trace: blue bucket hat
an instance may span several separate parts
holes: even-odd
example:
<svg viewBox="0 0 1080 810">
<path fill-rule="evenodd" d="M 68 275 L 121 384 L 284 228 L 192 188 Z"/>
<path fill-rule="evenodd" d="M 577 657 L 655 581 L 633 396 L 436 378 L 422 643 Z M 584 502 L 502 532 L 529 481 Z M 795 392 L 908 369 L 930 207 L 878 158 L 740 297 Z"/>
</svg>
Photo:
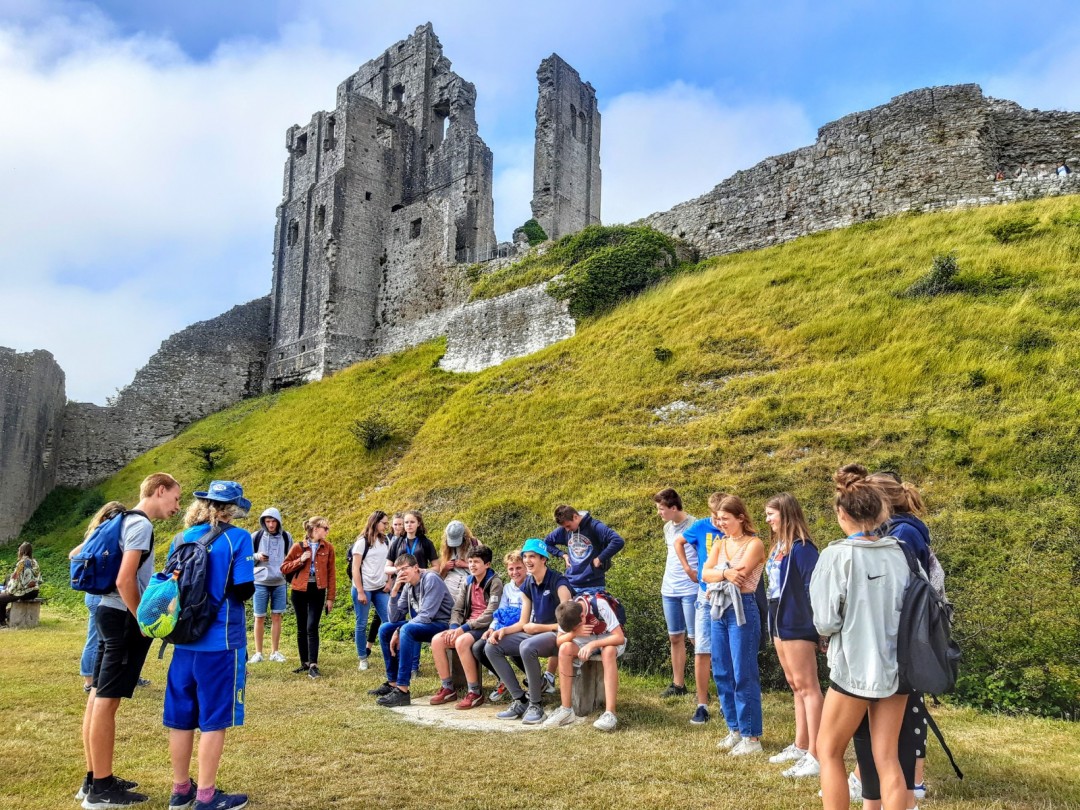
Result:
<svg viewBox="0 0 1080 810">
<path fill-rule="evenodd" d="M 193 493 L 196 498 L 217 502 L 234 504 L 246 512 L 251 509 L 251 502 L 243 496 L 243 489 L 239 483 L 232 481 L 220 481 L 216 480 L 211 482 L 207 491 Z"/>
<path fill-rule="evenodd" d="M 542 556 L 546 559 L 550 557 L 550 554 L 543 540 L 535 538 L 530 538 L 525 543 L 522 549 L 522 554 L 530 552 L 535 553 Z"/>
</svg>

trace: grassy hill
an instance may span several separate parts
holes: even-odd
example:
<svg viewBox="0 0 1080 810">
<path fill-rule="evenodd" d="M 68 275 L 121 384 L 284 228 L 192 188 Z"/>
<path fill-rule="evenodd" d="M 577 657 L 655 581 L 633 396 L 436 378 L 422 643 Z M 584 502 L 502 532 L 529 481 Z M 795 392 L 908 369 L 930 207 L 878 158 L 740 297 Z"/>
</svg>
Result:
<svg viewBox="0 0 1080 810">
<path fill-rule="evenodd" d="M 434 538 L 449 519 L 459 516 L 500 553 L 552 527 L 551 508 L 563 501 L 593 512 L 629 540 L 609 575 L 609 586 L 629 603 L 630 667 L 661 672 L 666 648 L 658 591 L 665 550 L 650 495 L 674 485 L 694 514 L 703 515 L 707 493 L 721 489 L 742 495 L 756 516 L 769 496 L 787 490 L 801 498 L 820 545 L 840 535 L 831 514 L 831 472 L 848 460 L 897 470 L 922 489 L 967 659 L 959 696 L 974 705 L 1074 717 L 1080 705 L 1080 623 L 1077 414 L 1080 397 L 1080 199 L 1074 197 L 948 213 L 901 216 L 809 237 L 782 246 L 705 261 L 582 326 L 575 338 L 480 374 L 454 375 L 435 368 L 444 348 L 439 342 L 355 366 L 329 380 L 253 399 L 195 424 L 172 441 L 142 456 L 90 493 L 54 492 L 24 531 L 51 572 L 54 596 L 76 602 L 64 588 L 63 557 L 100 499 L 134 500 L 139 480 L 154 470 L 173 472 L 189 494 L 213 477 L 241 480 L 258 510 L 276 504 L 294 533 L 308 514 L 327 515 L 339 550 L 358 532 L 371 509 L 421 508 Z M 368 452 L 350 428 L 366 420 L 392 427 L 391 441 Z M 935 257 L 954 253 L 959 272 L 932 277 L 931 296 L 908 292 L 931 272 Z M 213 474 L 201 471 L 193 447 L 221 443 L 229 450 Z M 1 552 L 5 569 L 15 557 L 13 544 Z M 337 615 L 341 635 L 351 616 Z"/>
</svg>

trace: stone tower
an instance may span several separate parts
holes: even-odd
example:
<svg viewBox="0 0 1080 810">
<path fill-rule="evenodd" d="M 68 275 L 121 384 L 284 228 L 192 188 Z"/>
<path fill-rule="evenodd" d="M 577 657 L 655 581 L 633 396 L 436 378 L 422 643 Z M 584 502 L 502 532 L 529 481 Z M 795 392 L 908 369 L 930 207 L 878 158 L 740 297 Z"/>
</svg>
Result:
<svg viewBox="0 0 1080 810">
<path fill-rule="evenodd" d="M 495 244 L 492 189 L 493 155 L 477 133 L 474 86 L 454 73 L 429 22 L 338 85 L 336 109 L 315 114 L 307 126 L 287 130 L 284 199 L 277 212 L 271 304 L 271 349 L 267 365 L 267 383 L 273 388 L 322 377 L 378 352 L 381 326 L 401 323 L 464 301 L 465 291 L 448 269 L 464 256 L 473 256 Z"/>
<path fill-rule="evenodd" d="M 550 238 L 554 239 L 600 222 L 601 171 L 599 158 L 600 138 L 600 119 L 594 87 L 581 80 L 579 73 L 555 53 L 542 62 L 537 72 L 539 92 L 536 114 L 534 172 L 533 215 Z"/>
</svg>

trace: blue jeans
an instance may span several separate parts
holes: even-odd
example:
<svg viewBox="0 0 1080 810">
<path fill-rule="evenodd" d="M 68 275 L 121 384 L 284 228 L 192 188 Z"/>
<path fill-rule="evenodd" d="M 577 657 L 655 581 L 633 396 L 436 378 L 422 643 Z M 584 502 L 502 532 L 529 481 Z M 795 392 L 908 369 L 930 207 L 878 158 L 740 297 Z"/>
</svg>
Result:
<svg viewBox="0 0 1080 810">
<path fill-rule="evenodd" d="M 94 673 L 94 667 L 98 645 L 98 632 L 95 617 L 97 608 L 101 600 L 102 596 L 87 593 L 84 597 L 84 603 L 89 612 L 87 636 L 80 662 L 80 675 L 84 677 L 92 677 Z"/>
<path fill-rule="evenodd" d="M 719 619 L 713 619 L 711 625 L 712 669 L 723 714 L 729 729 L 737 731 L 745 737 L 760 737 L 763 731 L 762 708 L 758 660 L 761 620 L 754 594 L 741 594 L 746 622 L 741 626 L 737 626 L 734 607 L 728 607 Z"/>
<path fill-rule="evenodd" d="M 421 623 L 414 621 L 407 622 L 386 622 L 379 629 L 379 639 L 386 667 L 386 681 L 407 689 L 410 683 L 414 660 L 419 657 L 420 648 L 423 642 L 430 642 L 435 635 L 449 628 L 448 622 Z M 390 642 L 395 630 L 399 636 L 398 654 L 392 655 L 390 649 Z"/>
<path fill-rule="evenodd" d="M 366 591 L 367 599 L 365 605 L 359 602 L 357 589 L 353 585 L 351 592 L 355 614 L 355 622 L 354 639 L 358 657 L 364 659 L 368 657 L 366 644 L 367 628 L 370 609 L 373 605 L 381 621 L 385 623 L 388 617 L 389 594 L 381 589 Z"/>
</svg>

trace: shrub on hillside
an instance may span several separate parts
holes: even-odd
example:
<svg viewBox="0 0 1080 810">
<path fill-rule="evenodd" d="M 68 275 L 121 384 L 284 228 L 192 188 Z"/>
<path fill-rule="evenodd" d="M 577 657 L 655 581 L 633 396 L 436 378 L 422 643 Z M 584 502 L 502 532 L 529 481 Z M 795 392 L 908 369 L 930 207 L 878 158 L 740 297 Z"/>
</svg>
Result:
<svg viewBox="0 0 1080 810">
<path fill-rule="evenodd" d="M 380 412 L 375 411 L 351 423 L 348 429 L 358 443 L 368 451 L 372 451 L 385 444 L 392 438 L 393 428 L 390 422 Z"/>
<path fill-rule="evenodd" d="M 1008 220 L 997 223 L 988 228 L 989 234 L 1002 244 L 1014 242 L 1032 235 L 1033 231 L 1038 224 L 1038 219 L 1022 219 L 1020 220 Z"/>
<path fill-rule="evenodd" d="M 958 269 L 957 258 L 955 252 L 944 255 L 938 255 L 934 256 L 931 269 L 928 273 L 913 284 L 904 293 L 904 297 L 929 297 L 957 291 L 959 287 L 955 279 Z"/>
</svg>

